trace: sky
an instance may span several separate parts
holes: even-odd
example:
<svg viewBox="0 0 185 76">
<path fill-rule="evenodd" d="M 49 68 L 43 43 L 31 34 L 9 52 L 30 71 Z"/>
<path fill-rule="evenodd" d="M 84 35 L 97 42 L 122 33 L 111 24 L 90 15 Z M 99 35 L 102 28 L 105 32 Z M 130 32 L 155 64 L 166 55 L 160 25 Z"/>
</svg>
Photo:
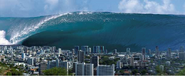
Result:
<svg viewBox="0 0 185 76">
<path fill-rule="evenodd" d="M 185 14 L 185 0 L 0 0 L 0 17 L 31 17 L 40 16 L 57 14 L 69 12 L 82 11 L 101 12 L 112 12 L 131 13 L 143 13 L 162 14 Z"/>
</svg>

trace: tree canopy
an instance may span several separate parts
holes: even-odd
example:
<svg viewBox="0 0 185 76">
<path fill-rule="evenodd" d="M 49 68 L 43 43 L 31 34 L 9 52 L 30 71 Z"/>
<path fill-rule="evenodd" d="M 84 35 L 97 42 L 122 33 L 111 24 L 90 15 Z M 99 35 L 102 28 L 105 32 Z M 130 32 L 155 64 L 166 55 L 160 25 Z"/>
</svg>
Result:
<svg viewBox="0 0 185 76">
<path fill-rule="evenodd" d="M 185 75 L 185 68 L 181 70 L 177 75 Z"/>
<path fill-rule="evenodd" d="M 112 60 L 109 59 L 109 56 L 103 56 L 100 60 L 100 64 L 103 65 L 109 65 L 116 64 L 117 61 L 121 59 L 117 58 L 116 58 Z"/>
<path fill-rule="evenodd" d="M 160 68 L 160 66 L 156 66 L 156 71 L 158 75 L 160 75 L 164 73 Z"/>
<path fill-rule="evenodd" d="M 7 71 L 6 75 L 22 75 L 24 73 L 21 71 L 16 70 L 18 69 L 13 68 L 8 72 Z"/>
<path fill-rule="evenodd" d="M 55 68 L 48 69 L 43 71 L 44 75 L 67 75 L 67 70 L 65 68 L 53 67 Z"/>
</svg>

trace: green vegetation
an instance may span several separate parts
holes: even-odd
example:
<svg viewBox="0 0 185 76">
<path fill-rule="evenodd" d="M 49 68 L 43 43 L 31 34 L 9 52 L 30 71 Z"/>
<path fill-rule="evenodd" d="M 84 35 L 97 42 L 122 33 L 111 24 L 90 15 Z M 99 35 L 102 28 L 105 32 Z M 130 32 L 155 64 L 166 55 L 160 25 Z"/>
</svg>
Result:
<svg viewBox="0 0 185 76">
<path fill-rule="evenodd" d="M 144 69 L 144 70 L 141 71 L 141 74 L 144 75 L 148 72 Z"/>
<path fill-rule="evenodd" d="M 135 69 L 133 70 L 132 71 L 132 75 L 135 75 L 139 72 L 137 71 L 139 70 Z"/>
<path fill-rule="evenodd" d="M 176 74 L 179 75 L 185 75 L 185 68 L 183 69 L 178 73 Z"/>
<path fill-rule="evenodd" d="M 109 65 L 116 64 L 116 63 L 119 59 L 120 58 L 116 58 L 112 60 L 109 59 L 109 56 L 103 56 L 100 60 L 100 64 L 103 65 Z"/>
<path fill-rule="evenodd" d="M 22 75 L 24 73 L 21 71 L 19 71 L 19 69 L 12 68 L 9 72 L 6 73 L 6 75 Z"/>
<path fill-rule="evenodd" d="M 17 67 L 13 67 L 13 64 L 8 65 L 0 62 L 0 75 L 22 75 L 23 74 L 23 70 L 22 70 L 16 66 Z"/>
<path fill-rule="evenodd" d="M 158 75 L 161 75 L 165 73 L 160 69 L 160 66 L 156 66 L 156 71 Z"/>
<path fill-rule="evenodd" d="M 6 64 L 0 62 L 0 75 L 3 75 L 5 71 L 9 69 Z"/>
<path fill-rule="evenodd" d="M 69 69 L 68 72 L 69 74 L 67 75 L 72 75 L 73 73 L 72 69 Z"/>
<path fill-rule="evenodd" d="M 122 74 L 124 74 L 124 70 L 122 70 L 118 71 Z"/>
<path fill-rule="evenodd" d="M 61 68 L 56 67 L 49 69 L 43 71 L 44 75 L 67 75 L 67 70 L 65 68 Z"/>
<path fill-rule="evenodd" d="M 85 56 L 86 59 L 90 59 L 90 56 Z"/>
<path fill-rule="evenodd" d="M 4 70 L 5 71 L 9 68 L 1 66 L 0 67 L 0 75 L 3 75 L 4 74 Z"/>
<path fill-rule="evenodd" d="M 90 61 L 85 60 L 85 63 L 90 63 Z"/>
</svg>

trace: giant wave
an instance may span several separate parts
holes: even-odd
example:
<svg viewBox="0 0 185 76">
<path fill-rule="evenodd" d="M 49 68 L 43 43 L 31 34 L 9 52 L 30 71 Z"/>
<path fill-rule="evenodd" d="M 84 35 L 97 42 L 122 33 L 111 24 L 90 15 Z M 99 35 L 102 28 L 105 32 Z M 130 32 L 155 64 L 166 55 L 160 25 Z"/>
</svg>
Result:
<svg viewBox="0 0 185 76">
<path fill-rule="evenodd" d="M 120 51 L 124 51 L 128 47 L 132 48 L 132 51 L 136 51 L 141 49 L 141 47 L 145 47 L 153 49 L 156 46 L 160 46 L 162 51 L 168 48 L 176 49 L 184 45 L 185 37 L 185 16 L 181 15 L 170 15 L 148 14 L 129 14 L 121 13 L 99 12 L 72 12 L 74 13 L 69 13 L 47 16 L 36 17 L 24 18 L 18 18 L 0 17 L 0 30 L 0 45 L 7 45 L 20 44 L 28 46 L 54 46 L 61 47 L 64 49 L 70 49 L 76 45 L 87 45 L 92 46 L 97 45 L 101 45 L 105 46 L 109 50 L 117 49 Z"/>
</svg>

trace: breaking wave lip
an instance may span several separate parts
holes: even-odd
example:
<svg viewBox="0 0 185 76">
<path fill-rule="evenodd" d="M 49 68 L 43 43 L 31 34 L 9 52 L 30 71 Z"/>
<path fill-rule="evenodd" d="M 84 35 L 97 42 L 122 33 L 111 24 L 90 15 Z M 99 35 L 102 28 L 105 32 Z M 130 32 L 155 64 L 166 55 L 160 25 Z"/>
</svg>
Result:
<svg viewBox="0 0 185 76">
<path fill-rule="evenodd" d="M 28 25 L 30 26 L 26 26 L 22 25 L 24 26 L 19 26 L 19 27 L 24 29 L 22 30 L 21 30 L 18 28 L 12 28 L 11 31 L 8 32 L 11 32 L 9 43 L 13 44 L 17 44 L 24 40 L 30 36 L 33 35 L 29 33 L 33 33 L 38 29 L 43 26 L 45 26 L 43 24 L 49 21 L 65 15 L 70 15 L 74 13 L 62 13 L 64 14 L 59 14 L 46 17 L 40 21 L 39 22 L 39 23 Z M 79 15 L 86 14 L 91 14 L 94 12 L 86 12 L 80 11 L 82 12 L 78 12 Z"/>
<path fill-rule="evenodd" d="M 23 27 L 23 30 L 18 30 L 20 29 L 14 30 L 14 27 L 12 33 L 11 34 L 10 41 L 12 44 L 16 44 L 29 37 L 30 36 L 29 33 L 31 33 L 35 31 L 41 27 L 43 26 L 43 24 L 53 19 L 55 19 L 64 15 L 71 14 L 69 13 L 65 13 L 63 14 L 55 15 L 48 17 L 47 17 L 39 22 L 39 23 L 31 25 L 27 26 L 29 27 L 25 26 L 21 26 Z"/>
<path fill-rule="evenodd" d="M 11 43 L 5 38 L 6 32 L 4 30 L 0 30 L 0 45 L 12 45 L 12 43 Z"/>
</svg>

